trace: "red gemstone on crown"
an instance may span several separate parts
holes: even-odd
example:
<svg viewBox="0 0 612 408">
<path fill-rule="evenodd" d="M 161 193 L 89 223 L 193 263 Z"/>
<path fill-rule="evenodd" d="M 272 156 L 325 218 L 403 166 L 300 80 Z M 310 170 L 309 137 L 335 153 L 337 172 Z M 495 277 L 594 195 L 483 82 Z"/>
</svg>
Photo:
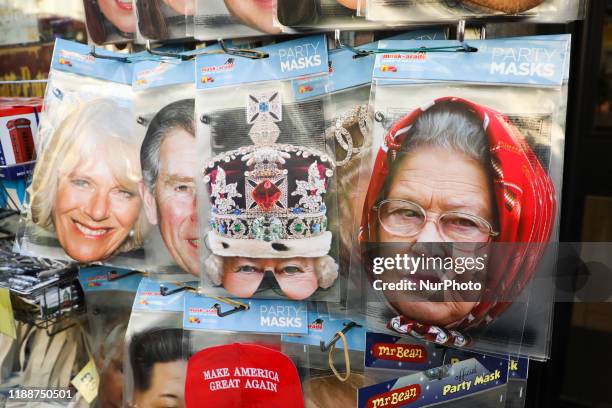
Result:
<svg viewBox="0 0 612 408">
<path fill-rule="evenodd" d="M 260 182 L 252 192 L 252 196 L 254 200 L 259 206 L 259 207 L 265 211 L 271 210 L 276 204 L 280 198 L 282 194 L 280 190 L 275 184 L 268 180 L 263 180 L 265 181 Z"/>
<path fill-rule="evenodd" d="M 309 195 L 312 196 L 318 195 L 317 194 L 317 189 L 310 189 L 309 191 Z"/>
</svg>

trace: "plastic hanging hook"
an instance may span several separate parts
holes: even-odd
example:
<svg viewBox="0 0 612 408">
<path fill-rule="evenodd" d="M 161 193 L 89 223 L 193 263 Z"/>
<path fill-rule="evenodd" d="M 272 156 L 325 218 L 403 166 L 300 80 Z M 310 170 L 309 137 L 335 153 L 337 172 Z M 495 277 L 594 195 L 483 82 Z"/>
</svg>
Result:
<svg viewBox="0 0 612 408">
<path fill-rule="evenodd" d="M 340 30 L 334 30 L 334 40 L 336 48 L 349 50 L 355 54 L 353 58 L 357 59 L 363 57 L 374 54 L 376 52 L 372 50 L 364 50 L 344 44 L 341 40 L 340 35 Z"/>
<path fill-rule="evenodd" d="M 182 61 L 187 61 L 192 59 L 196 56 L 172 52 L 167 52 L 152 50 L 150 40 L 146 40 L 145 47 L 146 52 L 151 55 L 157 57 L 161 59 L 172 58 L 179 59 Z"/>
<path fill-rule="evenodd" d="M 340 340 L 341 336 L 338 332 L 337 332 L 327 345 L 324 341 L 320 341 L 320 347 L 323 352 L 327 351 Z M 359 324 L 352 321 L 348 322 L 350 323 L 345 324 L 345 327 L 339 332 L 345 335 L 352 329 L 355 328 L 363 327 L 363 326 Z"/>
<path fill-rule="evenodd" d="M 233 309 L 228 310 L 224 312 L 221 311 L 221 305 L 217 303 L 212 306 L 216 309 L 217 315 L 219 317 L 225 317 L 243 310 L 247 310 L 248 309 L 246 306 L 242 305 L 235 306 Z"/>
<path fill-rule="evenodd" d="M 114 55 L 104 55 L 97 53 L 95 45 L 92 45 L 90 51 L 89 55 L 90 55 L 97 59 L 103 59 L 116 61 L 125 63 L 129 63 L 130 61 L 129 57 L 125 57 Z"/>
<path fill-rule="evenodd" d="M 221 307 L 220 303 L 213 304 L 213 308 L 216 309 L 218 317 L 224 317 L 236 313 L 240 311 L 247 310 L 250 308 L 248 304 L 244 303 L 231 299 L 223 297 L 215 297 L 213 296 L 211 297 L 219 302 L 227 304 L 235 307 L 225 312 L 221 312 Z"/>
<path fill-rule="evenodd" d="M 374 54 L 387 53 L 423 53 L 446 52 L 477 52 L 478 49 L 464 42 L 465 32 L 465 20 L 460 20 L 457 31 L 457 37 L 460 43 L 457 45 L 450 45 L 431 47 L 422 46 L 417 48 L 393 49 L 392 48 L 365 50 L 356 48 L 343 43 L 340 38 L 340 30 L 335 30 L 334 35 L 334 40 L 337 48 L 349 50 L 355 54 L 353 58 L 359 58 Z"/>
<path fill-rule="evenodd" d="M 123 274 L 119 274 L 117 271 L 113 270 L 108 272 L 107 273 L 107 279 L 109 282 L 114 281 L 120 280 L 133 275 L 140 274 L 140 272 L 138 271 L 131 271 Z"/>
<path fill-rule="evenodd" d="M 176 288 L 171 290 L 166 286 L 162 284 L 161 286 L 160 284 L 160 292 L 161 296 L 167 296 L 189 290 L 190 291 L 196 291 L 196 289 L 190 286 L 184 285 L 180 285 Z"/>
<path fill-rule="evenodd" d="M 244 49 L 229 47 L 226 45 L 223 39 L 218 39 L 218 42 L 223 52 L 227 54 L 251 59 L 261 59 L 268 58 L 269 54 L 265 52 L 254 50 Z"/>
</svg>

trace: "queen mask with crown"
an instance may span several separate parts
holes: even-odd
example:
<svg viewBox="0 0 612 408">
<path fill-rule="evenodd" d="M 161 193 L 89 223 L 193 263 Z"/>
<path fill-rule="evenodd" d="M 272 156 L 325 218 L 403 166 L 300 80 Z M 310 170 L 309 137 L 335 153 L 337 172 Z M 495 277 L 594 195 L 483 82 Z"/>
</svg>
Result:
<svg viewBox="0 0 612 408">
<path fill-rule="evenodd" d="M 229 294 L 243 298 L 250 298 L 258 291 L 264 278 L 273 279 L 286 297 L 297 300 L 306 299 L 320 288 L 327 289 L 333 285 L 338 275 L 338 265 L 329 254 L 332 243 L 332 233 L 327 230 L 327 211 L 325 199 L 330 179 L 334 176 L 334 163 L 325 153 L 309 148 L 286 144 L 276 144 L 280 131 L 276 123 L 282 120 L 282 105 L 279 92 L 248 96 L 246 113 L 248 123 L 252 125 L 249 135 L 254 144 L 220 154 L 210 160 L 202 173 L 211 203 L 208 232 L 206 238 L 207 245 L 212 253 L 205 261 L 205 270 L 213 285 L 223 286 Z"/>
</svg>

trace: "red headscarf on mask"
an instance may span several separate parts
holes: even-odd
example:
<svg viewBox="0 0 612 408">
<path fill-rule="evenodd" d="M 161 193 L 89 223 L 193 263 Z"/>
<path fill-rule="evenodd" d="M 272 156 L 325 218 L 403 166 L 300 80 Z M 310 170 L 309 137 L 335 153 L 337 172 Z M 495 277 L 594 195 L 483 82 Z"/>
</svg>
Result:
<svg viewBox="0 0 612 408">
<path fill-rule="evenodd" d="M 494 242 L 529 243 L 525 245 L 514 246 L 512 250 L 493 247 L 489 255 L 485 292 L 477 305 L 465 319 L 452 325 L 454 329 L 468 329 L 491 321 L 509 306 L 508 299 L 512 299 L 520 293 L 534 273 L 553 229 L 556 210 L 555 190 L 552 181 L 519 131 L 500 113 L 461 98 L 443 97 L 434 101 L 432 105 L 416 109 L 398 121 L 388 133 L 377 155 L 365 201 L 359 238 L 363 251 L 365 242 L 377 242 L 378 218 L 374 207 L 378 202 L 390 170 L 389 163 L 393 161 L 410 134 L 410 129 L 420 115 L 430 107 L 443 102 L 460 104 L 481 120 L 489 143 L 494 193 L 498 217 L 497 228 L 499 233 Z M 435 341 L 435 336 L 442 328 L 425 325 L 402 318 L 402 325 L 409 332 Z M 456 343 L 458 332 L 452 330 L 442 337 L 444 344 Z"/>
</svg>

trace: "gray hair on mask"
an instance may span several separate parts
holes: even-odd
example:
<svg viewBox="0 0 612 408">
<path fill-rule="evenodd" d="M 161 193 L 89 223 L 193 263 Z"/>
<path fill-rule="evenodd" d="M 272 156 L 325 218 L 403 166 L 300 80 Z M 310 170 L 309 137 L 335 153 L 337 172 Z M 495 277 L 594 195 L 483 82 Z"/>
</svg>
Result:
<svg viewBox="0 0 612 408">
<path fill-rule="evenodd" d="M 405 142 L 399 153 L 403 155 L 419 147 L 438 147 L 447 150 L 455 150 L 462 153 L 486 166 L 489 162 L 489 145 L 483 124 L 477 114 L 464 104 L 451 101 L 445 101 L 434 105 L 422 113 L 415 121 Z"/>
<path fill-rule="evenodd" d="M 150 191 L 154 191 L 158 176 L 160 161 L 160 151 L 162 143 L 171 132 L 175 130 L 182 129 L 195 137 L 195 124 L 194 119 L 195 99 L 184 99 L 169 104 L 163 108 L 155 115 L 150 124 L 141 147 L 140 158 L 143 178 L 145 184 Z"/>
</svg>

